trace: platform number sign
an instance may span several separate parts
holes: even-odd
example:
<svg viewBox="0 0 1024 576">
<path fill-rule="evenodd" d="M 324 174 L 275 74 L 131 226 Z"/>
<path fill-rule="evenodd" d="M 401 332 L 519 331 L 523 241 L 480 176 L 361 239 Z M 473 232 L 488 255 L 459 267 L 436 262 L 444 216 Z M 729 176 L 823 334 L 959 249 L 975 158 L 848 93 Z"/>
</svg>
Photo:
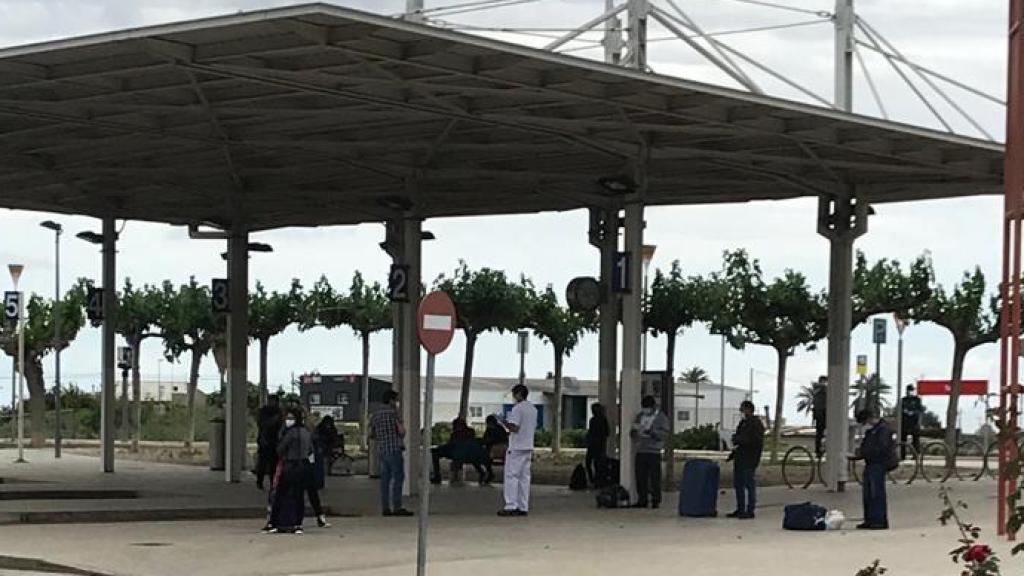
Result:
<svg viewBox="0 0 1024 576">
<path fill-rule="evenodd" d="M 886 344 L 887 326 L 887 321 L 883 318 L 875 318 L 873 324 L 873 344 Z"/>
<path fill-rule="evenodd" d="M 630 276 L 631 256 L 630 252 L 617 252 L 615 256 L 612 278 L 613 291 L 617 293 L 629 293 L 631 289 L 629 281 Z"/>
<path fill-rule="evenodd" d="M 211 302 L 213 313 L 226 313 L 230 311 L 229 280 L 217 278 L 212 280 L 211 287 Z"/>
<path fill-rule="evenodd" d="M 20 292 L 9 291 L 4 293 L 3 308 L 4 306 L 4 319 L 11 322 L 19 320 L 21 295 Z"/>
<path fill-rule="evenodd" d="M 388 280 L 388 297 L 391 302 L 409 302 L 410 300 L 408 287 L 409 283 L 409 265 L 403 265 L 393 264 L 390 269 Z"/>
<path fill-rule="evenodd" d="M 91 324 L 98 326 L 104 320 L 104 314 L 103 289 L 99 287 L 89 287 L 87 292 L 86 307 L 87 316 Z"/>
</svg>

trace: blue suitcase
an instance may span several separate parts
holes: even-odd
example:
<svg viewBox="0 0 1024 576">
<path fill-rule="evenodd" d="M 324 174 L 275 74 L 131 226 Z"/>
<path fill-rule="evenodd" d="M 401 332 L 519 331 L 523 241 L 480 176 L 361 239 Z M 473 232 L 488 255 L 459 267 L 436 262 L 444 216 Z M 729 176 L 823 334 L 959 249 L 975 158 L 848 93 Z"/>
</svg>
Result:
<svg viewBox="0 0 1024 576">
<path fill-rule="evenodd" d="M 719 463 L 705 459 L 696 459 L 685 462 L 680 486 L 679 511 L 680 516 L 699 517 L 717 517 L 717 501 L 720 473 Z"/>
</svg>

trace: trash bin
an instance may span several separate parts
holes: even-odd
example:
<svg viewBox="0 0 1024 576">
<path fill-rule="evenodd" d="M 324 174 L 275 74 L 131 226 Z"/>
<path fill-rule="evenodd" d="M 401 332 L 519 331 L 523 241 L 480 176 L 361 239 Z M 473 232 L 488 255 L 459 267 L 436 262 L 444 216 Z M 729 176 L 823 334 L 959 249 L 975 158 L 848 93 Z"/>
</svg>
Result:
<svg viewBox="0 0 1024 576">
<path fill-rule="evenodd" d="M 211 470 L 225 470 L 225 436 L 226 428 L 224 418 L 215 418 L 210 420 L 209 437 L 209 457 L 210 461 L 209 466 Z"/>
<path fill-rule="evenodd" d="M 380 474 L 379 469 L 379 457 L 376 448 L 376 440 L 372 438 L 368 440 L 368 476 L 371 478 L 379 478 Z"/>
</svg>

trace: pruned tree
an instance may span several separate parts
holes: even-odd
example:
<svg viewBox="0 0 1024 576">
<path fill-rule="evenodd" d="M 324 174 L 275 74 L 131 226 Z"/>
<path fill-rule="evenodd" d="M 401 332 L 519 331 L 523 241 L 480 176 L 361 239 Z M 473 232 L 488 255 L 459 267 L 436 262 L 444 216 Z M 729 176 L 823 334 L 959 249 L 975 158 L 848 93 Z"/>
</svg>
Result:
<svg viewBox="0 0 1024 576">
<path fill-rule="evenodd" d="M 122 382 L 121 412 L 122 416 L 122 431 L 131 426 L 131 450 L 137 451 L 141 433 L 141 416 L 142 412 L 141 393 L 141 372 L 140 368 L 141 346 L 145 338 L 160 337 L 158 326 L 164 308 L 163 293 L 155 287 L 146 284 L 140 289 L 136 289 L 129 278 L 126 278 L 123 290 L 118 293 L 118 312 L 116 316 L 115 331 L 123 337 L 132 353 L 131 374 L 131 382 L 134 413 L 133 417 L 129 417 L 128 399 L 126 382 Z"/>
<path fill-rule="evenodd" d="M 483 268 L 477 271 L 471 271 L 465 262 L 461 261 L 450 278 L 442 274 L 435 282 L 435 289 L 445 291 L 453 300 L 458 318 L 458 326 L 465 334 L 466 346 L 462 388 L 460 396 L 459 415 L 465 419 L 468 411 L 469 396 L 472 379 L 475 348 L 478 338 L 482 333 L 493 330 L 502 333 L 523 328 L 528 324 L 529 304 L 528 290 L 523 283 L 509 282 L 504 271 Z"/>
<path fill-rule="evenodd" d="M 851 330 L 868 321 L 872 316 L 880 314 L 896 314 L 904 318 L 912 319 L 915 310 L 927 302 L 931 298 L 934 288 L 934 272 L 930 255 L 926 253 L 915 259 L 905 272 L 898 260 L 881 259 L 869 266 L 864 254 L 858 250 L 855 264 L 852 297 L 852 321 Z"/>
<path fill-rule="evenodd" d="M 562 399 L 564 359 L 571 355 L 584 333 L 596 330 L 596 316 L 591 314 L 583 314 L 575 312 L 560 304 L 553 288 L 549 285 L 544 292 L 537 294 L 531 288 L 530 293 L 529 325 L 536 336 L 552 347 L 554 355 L 554 436 L 552 444 L 552 452 L 559 455 L 561 446 L 563 404 Z"/>
<path fill-rule="evenodd" d="M 984 275 L 978 267 L 972 272 L 965 272 L 959 284 L 950 293 L 938 286 L 926 303 L 915 310 L 913 319 L 932 322 L 950 331 L 954 343 L 949 401 L 947 409 L 945 443 L 952 448 L 948 451 L 947 467 L 954 467 L 957 441 L 956 427 L 965 358 L 971 350 L 981 345 L 994 342 L 1000 337 L 999 305 L 998 297 L 986 295 L 986 283 Z"/>
<path fill-rule="evenodd" d="M 707 306 L 710 286 L 704 279 L 697 277 L 684 277 L 678 261 L 673 261 L 667 274 L 660 270 L 656 270 L 653 282 L 644 303 L 644 326 L 655 338 L 663 334 L 666 338 L 666 351 L 665 368 L 667 376 L 668 389 L 664 391 L 661 399 L 662 409 L 668 418 L 670 439 L 675 431 L 676 418 L 674 412 L 675 388 L 675 377 L 674 366 L 677 338 L 684 329 L 690 327 L 694 322 L 706 319 L 709 313 Z M 670 481 L 674 474 L 673 442 L 667 442 L 664 449 L 665 471 L 665 478 Z"/>
<path fill-rule="evenodd" d="M 86 299 L 86 281 L 80 280 L 77 285 L 66 293 L 56 308 L 56 313 L 60 315 L 60 335 L 55 339 L 54 330 L 54 302 L 34 294 L 29 298 L 25 308 L 24 331 L 24 353 L 25 365 L 23 371 L 29 394 L 29 403 L 31 438 L 31 447 L 40 448 L 45 444 L 44 418 L 46 389 L 42 361 L 45 356 L 58 349 L 63 350 L 74 340 L 85 323 L 84 306 Z M 13 359 L 19 371 L 23 369 L 18 365 L 18 335 L 15 323 L 4 323 L 0 328 L 0 348 Z"/>
<path fill-rule="evenodd" d="M 161 333 L 165 347 L 165 358 L 174 363 L 185 353 L 190 353 L 190 364 L 187 391 L 187 414 L 188 426 L 185 439 L 186 446 L 191 446 L 195 437 L 195 399 L 202 359 L 212 348 L 218 335 L 218 322 L 212 310 L 209 287 L 198 285 L 193 276 L 188 283 L 177 288 L 169 281 L 164 282 L 162 288 L 162 296 L 165 300 L 160 319 Z"/>
<path fill-rule="evenodd" d="M 718 321 L 720 329 L 728 327 L 729 342 L 738 347 L 748 344 L 768 346 L 775 350 L 778 364 L 776 398 L 772 436 L 771 462 L 777 461 L 785 395 L 785 379 L 788 358 L 801 346 L 811 347 L 826 335 L 826 295 L 822 292 L 813 292 L 802 274 L 789 270 L 769 284 L 765 282 L 758 262 L 750 259 L 744 250 L 725 253 L 725 261 L 720 280 L 728 284 L 729 299 L 723 313 L 728 322 Z"/>
<path fill-rule="evenodd" d="M 392 328 L 393 324 L 392 306 L 380 283 L 367 284 L 358 270 L 354 275 L 347 300 L 348 309 L 347 321 L 361 341 L 362 349 L 362 380 L 361 384 L 362 408 L 360 415 L 361 447 L 365 449 L 368 441 L 369 401 L 369 370 L 372 333 Z"/>
<path fill-rule="evenodd" d="M 260 407 L 265 404 L 268 396 L 268 356 L 270 339 L 284 331 L 290 326 L 300 320 L 300 310 L 304 300 L 301 283 L 294 278 L 288 293 L 280 293 L 276 291 L 268 293 L 261 282 L 257 281 L 255 290 L 249 295 L 249 336 L 259 343 L 259 360 L 260 361 L 258 395 Z"/>
</svg>

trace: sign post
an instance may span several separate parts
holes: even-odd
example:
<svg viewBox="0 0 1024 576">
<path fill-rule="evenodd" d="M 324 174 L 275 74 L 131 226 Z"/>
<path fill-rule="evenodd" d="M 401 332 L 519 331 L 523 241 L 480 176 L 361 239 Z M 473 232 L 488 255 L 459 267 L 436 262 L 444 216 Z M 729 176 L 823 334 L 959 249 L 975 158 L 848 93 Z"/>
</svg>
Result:
<svg viewBox="0 0 1024 576">
<path fill-rule="evenodd" d="M 429 522 L 429 508 L 431 456 L 430 448 L 435 370 L 435 356 L 448 348 L 453 338 L 456 325 L 456 311 L 453 303 L 447 293 L 436 291 L 427 295 L 420 304 L 417 316 L 417 332 L 420 343 L 428 353 L 426 383 L 424 403 L 424 418 L 423 427 L 425 431 L 422 435 L 421 445 L 422 454 L 420 484 L 420 504 L 418 523 L 417 576 L 426 576 L 427 537 Z"/>
<path fill-rule="evenodd" d="M 903 335 L 907 325 L 907 320 L 896 313 L 894 319 L 898 334 L 898 352 L 897 375 L 897 381 L 894 387 L 896 394 L 896 411 L 895 416 L 898 442 L 902 442 L 903 437 L 902 420 L 903 382 L 902 383 L 903 365 Z"/>
<path fill-rule="evenodd" d="M 876 318 L 873 322 L 873 342 L 876 346 L 876 370 L 875 375 L 878 381 L 878 385 L 881 385 L 880 363 L 881 351 L 881 346 L 886 343 L 887 329 L 887 321 L 883 318 Z"/>
<path fill-rule="evenodd" d="M 24 335 L 25 326 L 24 319 L 24 298 L 18 290 L 19 280 L 24 269 L 24 265 L 12 264 L 8 266 L 13 282 L 16 299 L 16 322 L 18 343 L 17 347 L 18 353 L 17 365 L 18 379 L 17 385 L 18 393 L 17 420 L 17 443 L 18 455 L 16 463 L 25 463 L 24 454 L 24 392 L 25 370 Z M 5 315 L 10 319 L 10 298 L 5 294 Z"/>
</svg>

